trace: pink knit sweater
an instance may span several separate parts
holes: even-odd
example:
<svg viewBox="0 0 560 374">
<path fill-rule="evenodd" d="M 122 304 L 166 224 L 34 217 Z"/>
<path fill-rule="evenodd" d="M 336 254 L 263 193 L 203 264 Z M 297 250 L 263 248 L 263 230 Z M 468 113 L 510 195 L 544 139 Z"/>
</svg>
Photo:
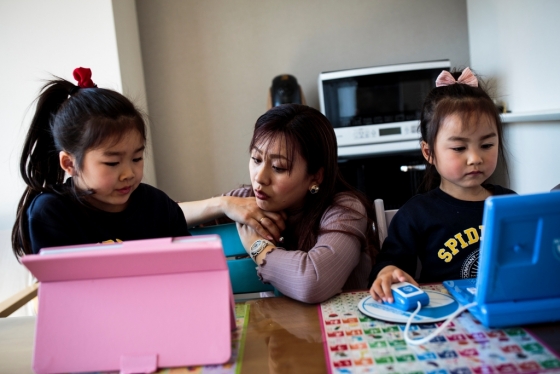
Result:
<svg viewBox="0 0 560 374">
<path fill-rule="evenodd" d="M 360 241 L 353 235 L 337 232 L 329 232 L 318 236 L 315 245 L 311 248 L 289 248 L 277 247 L 267 255 L 262 265 L 257 267 L 257 272 L 263 281 L 271 284 L 283 294 L 297 300 L 309 303 L 318 303 L 326 300 L 344 290 L 362 290 L 367 288 L 368 277 L 372 267 L 370 256 L 363 251 Z M 337 203 L 352 210 L 333 205 L 325 211 L 321 219 L 320 225 L 322 229 L 333 229 L 354 233 L 365 240 L 367 220 L 365 208 L 359 200 L 349 194 L 339 193 L 334 197 Z M 231 191 L 225 195 L 243 197 L 254 196 L 251 187 L 245 187 Z M 286 223 L 287 227 L 299 224 L 301 217 L 293 216 L 288 218 Z"/>
</svg>

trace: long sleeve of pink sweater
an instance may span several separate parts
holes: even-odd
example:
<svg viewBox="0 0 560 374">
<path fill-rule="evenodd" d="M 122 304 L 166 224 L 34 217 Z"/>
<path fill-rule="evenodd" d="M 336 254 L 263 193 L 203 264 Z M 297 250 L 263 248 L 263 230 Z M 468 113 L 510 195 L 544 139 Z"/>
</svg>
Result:
<svg viewBox="0 0 560 374">
<path fill-rule="evenodd" d="M 372 265 L 369 255 L 363 251 L 361 242 L 356 236 L 341 232 L 329 232 L 318 235 L 315 245 L 311 248 L 298 248 L 294 250 L 287 250 L 281 247 L 277 247 L 267 255 L 263 264 L 257 267 L 257 271 L 263 282 L 271 284 L 283 294 L 297 300 L 309 303 L 316 303 L 321 302 L 345 290 L 366 289 L 368 278 Z M 321 229 L 330 230 L 338 230 L 353 233 L 365 241 L 365 237 L 367 221 L 365 208 L 359 200 L 348 194 L 341 193 L 335 196 L 336 205 L 327 208 L 321 219 L 320 225 Z M 251 188 L 241 188 L 230 192 L 225 195 L 245 197 L 253 196 Z M 296 225 L 300 222 L 289 217 L 286 225 Z"/>
</svg>

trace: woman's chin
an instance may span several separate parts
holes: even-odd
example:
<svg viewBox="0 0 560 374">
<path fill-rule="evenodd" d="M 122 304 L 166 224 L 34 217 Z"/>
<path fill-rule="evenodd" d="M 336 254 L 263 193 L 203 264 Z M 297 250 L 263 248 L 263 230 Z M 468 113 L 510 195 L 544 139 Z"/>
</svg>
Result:
<svg viewBox="0 0 560 374">
<path fill-rule="evenodd" d="M 267 210 L 267 205 L 268 205 L 266 201 L 261 200 L 257 198 L 256 201 L 258 207 L 263 210 Z"/>
<path fill-rule="evenodd" d="M 257 199 L 257 206 L 261 209 L 265 211 L 275 212 L 280 210 L 273 204 L 272 204 L 267 200 L 261 200 Z"/>
</svg>

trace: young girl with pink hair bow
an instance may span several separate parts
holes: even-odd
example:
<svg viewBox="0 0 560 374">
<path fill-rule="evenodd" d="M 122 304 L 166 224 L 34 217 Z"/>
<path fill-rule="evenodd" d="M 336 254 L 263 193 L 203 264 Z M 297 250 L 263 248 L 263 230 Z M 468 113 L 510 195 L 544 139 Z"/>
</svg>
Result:
<svg viewBox="0 0 560 374">
<path fill-rule="evenodd" d="M 476 277 L 477 272 L 484 202 L 489 196 L 516 193 L 512 190 L 487 182 L 501 162 L 505 168 L 502 122 L 496 106 L 470 69 L 466 68 L 462 73 L 443 71 L 436 80 L 436 87 L 430 91 L 424 102 L 420 123 L 421 137 L 421 150 L 427 165 L 423 185 L 428 192 L 414 196 L 397 212 L 390 224 L 388 233 L 370 277 L 371 288 L 370 293 L 375 300 L 393 302 L 391 284 L 399 282 L 417 283 L 413 277 L 417 271 L 417 259 L 421 261 L 421 270 L 417 281 L 421 283 L 440 282 L 444 280 Z"/>
</svg>

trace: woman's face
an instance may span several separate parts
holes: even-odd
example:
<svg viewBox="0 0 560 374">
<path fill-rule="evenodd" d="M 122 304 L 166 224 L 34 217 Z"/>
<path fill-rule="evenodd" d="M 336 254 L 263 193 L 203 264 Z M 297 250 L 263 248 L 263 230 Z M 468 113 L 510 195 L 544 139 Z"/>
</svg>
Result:
<svg viewBox="0 0 560 374">
<path fill-rule="evenodd" d="M 265 143 L 257 143 L 251 151 L 249 167 L 251 181 L 258 205 L 262 209 L 268 211 L 296 211 L 302 207 L 310 187 L 315 184 L 319 185 L 320 181 L 315 176 L 307 174 L 307 163 L 298 152 L 294 152 L 291 172 L 288 168 L 290 163 L 287 157 L 286 143 L 283 137 L 276 137 Z"/>
</svg>

